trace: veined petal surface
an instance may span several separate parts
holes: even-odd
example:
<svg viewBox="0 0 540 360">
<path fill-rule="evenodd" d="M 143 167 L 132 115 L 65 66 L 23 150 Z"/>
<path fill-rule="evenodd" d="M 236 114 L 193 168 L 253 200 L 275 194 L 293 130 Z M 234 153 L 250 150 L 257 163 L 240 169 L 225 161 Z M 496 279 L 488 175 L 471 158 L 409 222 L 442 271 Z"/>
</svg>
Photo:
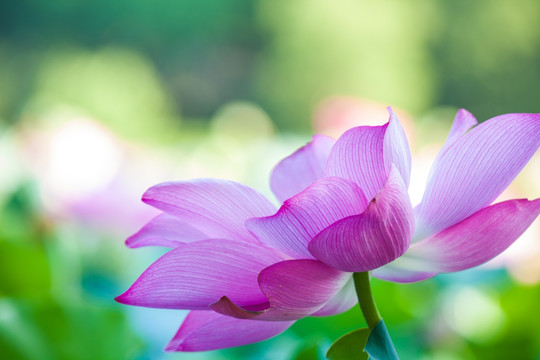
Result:
<svg viewBox="0 0 540 360">
<path fill-rule="evenodd" d="M 131 248 L 136 248 L 146 246 L 152 246 L 175 247 L 183 243 L 201 240 L 210 238 L 209 236 L 194 228 L 190 225 L 176 217 L 168 214 L 160 214 L 151 220 L 142 228 L 138 232 L 126 239 L 126 245 Z"/>
<path fill-rule="evenodd" d="M 292 325 L 295 321 L 267 322 L 238 319 L 216 313 L 212 311 L 191 311 L 186 318 L 176 334 L 166 347 L 165 350 L 170 351 L 204 351 L 220 349 L 244 345 L 261 341 L 280 334 Z"/>
<path fill-rule="evenodd" d="M 340 291 L 350 278 L 351 274 L 335 270 L 316 260 L 307 259 L 287 260 L 273 265 L 263 270 L 259 276 L 260 288 L 269 300 L 269 306 L 257 311 L 252 311 L 242 306 L 228 297 L 224 297 L 212 305 L 212 309 L 222 314 L 239 318 L 275 321 L 294 320 L 308 316 L 323 308 Z"/>
<path fill-rule="evenodd" d="M 433 277 L 439 273 L 437 272 L 418 271 L 417 268 L 421 268 L 423 262 L 407 257 L 406 253 L 394 261 L 372 271 L 373 277 L 383 280 L 400 283 L 411 283 L 423 281 Z"/>
<path fill-rule="evenodd" d="M 212 238 L 226 238 L 251 242 L 258 242 L 245 227 L 244 223 L 246 219 L 253 217 L 267 216 L 275 213 L 276 209 L 264 196 L 248 186 L 231 181 L 214 179 L 200 179 L 189 181 L 168 182 L 156 185 L 147 190 L 143 197 L 144 202 L 179 218 Z"/>
<path fill-rule="evenodd" d="M 327 136 L 321 135 L 314 135 L 312 141 L 278 163 L 272 172 L 270 179 L 270 186 L 277 199 L 282 203 L 287 199 L 299 193 L 318 179 L 324 176 L 324 172 L 330 151 L 335 142 L 335 140 Z"/>
<path fill-rule="evenodd" d="M 453 122 L 448 136 L 443 146 L 438 155 L 439 157 L 443 155 L 448 148 L 452 145 L 462 136 L 468 131 L 475 126 L 478 125 L 478 121 L 476 119 L 471 113 L 464 109 L 459 109 L 455 117 Z"/>
<path fill-rule="evenodd" d="M 375 269 L 392 261 L 403 254 L 408 248 L 414 229 L 414 217 L 406 187 L 397 169 L 393 167 L 386 183 L 362 214 L 348 217 L 338 221 L 319 233 L 308 245 L 309 251 L 319 260 L 336 269 L 349 272 L 361 272 Z"/>
<path fill-rule="evenodd" d="M 416 268 L 421 271 L 451 272 L 464 270 L 481 264 L 493 258 L 501 253 L 513 243 L 530 225 L 540 213 L 540 199 L 529 201 L 525 199 L 518 199 L 501 202 L 483 209 L 462 221 L 422 241 L 413 244 L 402 259 L 411 258 L 417 261 Z"/>
<path fill-rule="evenodd" d="M 408 188 L 410 182 L 411 162 L 411 155 L 407 139 L 404 131 L 397 117 L 390 107 L 387 108 L 390 115 L 390 119 L 383 140 L 383 155 L 386 173 L 389 174 L 393 165 L 395 166 L 399 172 L 405 184 L 406 188 Z"/>
<path fill-rule="evenodd" d="M 277 249 L 294 258 L 313 258 L 307 248 L 308 243 L 322 230 L 333 223 L 345 217 L 363 212 L 367 205 L 367 201 L 359 186 L 352 181 L 337 177 L 326 177 L 318 180 L 299 194 L 287 200 L 275 215 L 268 217 L 249 219 L 246 223 L 246 227 L 259 237 L 263 244 Z"/>
<path fill-rule="evenodd" d="M 223 296 L 227 296 L 242 306 L 247 306 L 267 301 L 260 289 L 257 279 L 260 271 L 272 264 L 282 261 L 282 257 L 273 250 L 254 244 L 244 242 L 219 239 L 209 239 L 191 243 L 182 244 L 164 255 L 156 261 L 147 269 L 143 273 L 125 293 L 116 298 L 118 302 L 131 305 L 159 308 L 186 309 L 195 310 L 209 310 L 209 305 L 217 301 Z"/>
<path fill-rule="evenodd" d="M 382 126 L 364 126 L 351 129 L 344 133 L 336 142 L 330 154 L 327 165 L 326 172 L 327 176 L 337 176 L 349 179 L 357 183 L 363 191 L 368 199 L 372 199 L 383 186 L 390 172 L 392 165 L 396 166 L 407 187 L 409 182 L 411 164 L 409 147 L 403 130 L 397 118 L 390 109 L 390 122 Z"/>
<path fill-rule="evenodd" d="M 493 118 L 477 126 L 457 139 L 438 156 L 432 168 L 422 201 L 416 210 L 418 232 L 414 237 L 421 239 L 455 224 L 492 203 L 495 199 L 511 182 L 540 147 L 540 114 L 508 114 Z"/>
<path fill-rule="evenodd" d="M 310 316 L 327 316 L 339 314 L 344 312 L 348 310 L 357 304 L 358 300 L 355 288 L 353 279 L 351 274 L 350 278 L 344 286 L 319 310 Z"/>
</svg>

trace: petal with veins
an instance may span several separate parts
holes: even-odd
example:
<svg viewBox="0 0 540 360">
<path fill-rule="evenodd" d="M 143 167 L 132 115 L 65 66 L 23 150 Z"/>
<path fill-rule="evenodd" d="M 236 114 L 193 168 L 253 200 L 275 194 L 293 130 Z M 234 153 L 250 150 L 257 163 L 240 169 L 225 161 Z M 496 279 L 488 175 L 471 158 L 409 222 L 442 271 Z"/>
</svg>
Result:
<svg viewBox="0 0 540 360">
<path fill-rule="evenodd" d="M 415 209 L 417 217 L 417 232 L 415 238 L 421 239 L 455 224 L 492 203 L 495 199 L 511 182 L 540 147 L 540 114 L 508 114 L 496 117 L 479 125 L 452 142 L 436 160 L 432 168 L 421 204 Z"/>
<path fill-rule="evenodd" d="M 261 309 L 255 310 L 242 306 L 228 297 L 224 297 L 212 305 L 212 309 L 222 314 L 238 318 L 276 321 L 295 320 L 308 316 L 324 307 L 342 288 L 350 278 L 351 274 L 339 271 L 331 268 L 316 260 L 306 259 L 299 260 L 288 260 L 273 265 L 263 270 L 259 277 L 260 288 L 269 300 L 269 304 Z"/>
<path fill-rule="evenodd" d="M 407 187 L 408 186 L 411 166 L 409 148 L 402 127 L 390 108 L 390 122 L 378 127 L 365 126 L 353 128 L 344 133 L 336 142 L 330 154 L 327 165 L 326 174 L 330 176 L 338 176 L 352 180 L 358 184 L 368 199 L 373 198 L 378 191 L 383 187 L 393 164 L 397 167 Z"/>
<path fill-rule="evenodd" d="M 278 163 L 272 172 L 270 179 L 270 186 L 280 203 L 300 192 L 318 179 L 324 176 L 324 171 L 330 151 L 335 142 L 332 138 L 322 135 L 314 135 L 312 141 Z"/>
<path fill-rule="evenodd" d="M 159 184 L 148 189 L 143 196 L 143 201 L 167 213 L 175 216 L 212 238 L 226 238 L 251 242 L 258 242 L 244 226 L 245 220 L 252 217 L 268 216 L 276 212 L 276 208 L 264 196 L 248 186 L 231 181 L 212 179 L 197 179 L 199 180 L 171 182 Z"/>
<path fill-rule="evenodd" d="M 353 280 L 351 276 L 348 282 L 320 309 L 316 312 L 310 315 L 313 316 L 327 316 L 339 314 L 344 312 L 350 309 L 359 302 L 358 300 Z"/>
<path fill-rule="evenodd" d="M 142 228 L 138 232 L 131 236 L 126 241 L 126 245 L 131 248 L 136 248 L 146 246 L 152 246 L 175 247 L 183 243 L 201 240 L 210 238 L 209 236 L 194 228 L 190 225 L 176 217 L 168 214 L 160 214 L 151 220 Z"/>
<path fill-rule="evenodd" d="M 410 259 L 416 260 L 416 267 L 419 271 L 448 272 L 460 271 L 477 266 L 493 258 L 501 253 L 513 243 L 530 225 L 540 213 L 540 199 L 529 201 L 525 199 L 517 199 L 503 202 L 487 207 L 458 223 L 426 239 L 412 245 L 407 253 L 403 256 L 403 260 Z"/>
<path fill-rule="evenodd" d="M 358 186 L 352 181 L 337 177 L 325 177 L 317 181 L 299 194 L 287 200 L 275 215 L 268 217 L 249 219 L 246 223 L 247 228 L 257 235 L 263 244 L 277 249 L 294 258 L 314 258 L 306 248 L 312 238 L 325 228 L 338 220 L 348 216 L 361 213 L 367 207 L 367 201 L 363 193 Z"/>
<path fill-rule="evenodd" d="M 160 308 L 207 310 L 210 304 L 216 302 L 223 296 L 227 296 L 243 306 L 247 306 L 267 301 L 260 289 L 257 280 L 259 272 L 270 265 L 282 261 L 282 257 L 273 250 L 254 244 L 244 242 L 219 239 L 209 239 L 191 243 L 182 244 L 164 255 L 156 261 L 147 269 L 143 273 L 127 291 L 116 298 L 118 302 L 131 305 Z"/>
<path fill-rule="evenodd" d="M 309 244 L 309 251 L 319 260 L 336 269 L 351 272 L 360 272 L 372 270 L 389 263 L 403 254 L 409 246 L 414 228 L 414 218 L 412 209 L 405 185 L 397 169 L 393 167 L 385 185 L 362 214 L 348 217 L 338 221 L 319 233 Z"/>
<path fill-rule="evenodd" d="M 220 349 L 244 345 L 257 342 L 268 339 L 281 333 L 292 325 L 295 321 L 270 322 L 243 320 L 219 314 L 212 311 L 191 311 L 186 318 L 178 331 L 174 337 L 165 348 L 166 351 L 204 351 Z"/>
</svg>

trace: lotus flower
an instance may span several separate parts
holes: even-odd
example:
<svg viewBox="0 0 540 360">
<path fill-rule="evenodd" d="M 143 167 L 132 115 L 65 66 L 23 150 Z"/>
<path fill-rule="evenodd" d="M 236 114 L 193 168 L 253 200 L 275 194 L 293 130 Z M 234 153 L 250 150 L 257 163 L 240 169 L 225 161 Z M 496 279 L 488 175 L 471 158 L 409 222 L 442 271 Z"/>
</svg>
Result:
<svg viewBox="0 0 540 360">
<path fill-rule="evenodd" d="M 410 174 L 410 155 L 407 141 L 397 118 L 389 108 L 390 120 L 383 126 L 353 128 L 336 140 L 316 135 L 311 142 L 280 162 L 271 174 L 271 188 L 282 205 L 278 210 L 262 195 L 247 186 L 230 181 L 209 179 L 163 183 L 150 188 L 143 196 L 143 201 L 163 212 L 126 241 L 129 247 L 154 245 L 174 248 L 149 267 L 125 293 L 115 299 L 121 303 L 140 306 L 192 310 L 166 349 L 172 351 L 202 351 L 242 345 L 263 340 L 281 333 L 296 320 L 308 316 L 323 316 L 341 313 L 357 303 L 351 273 L 372 271 L 373 276 L 391 281 L 408 282 L 424 280 L 440 272 L 460 271 L 480 264 L 503 252 L 540 214 L 540 200 L 512 200 L 489 206 L 511 182 L 540 146 L 540 114 L 511 114 L 499 116 L 475 127 L 476 119 L 464 109 L 458 112 L 444 146 L 433 165 L 422 202 L 413 210 L 407 192 Z"/>
</svg>

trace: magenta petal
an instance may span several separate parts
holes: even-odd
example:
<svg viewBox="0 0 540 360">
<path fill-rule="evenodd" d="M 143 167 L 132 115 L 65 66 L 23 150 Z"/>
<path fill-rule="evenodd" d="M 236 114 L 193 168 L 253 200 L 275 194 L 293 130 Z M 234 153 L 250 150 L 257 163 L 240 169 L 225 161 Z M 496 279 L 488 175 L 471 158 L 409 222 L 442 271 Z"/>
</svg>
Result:
<svg viewBox="0 0 540 360">
<path fill-rule="evenodd" d="M 309 244 L 308 249 L 317 259 L 338 270 L 353 272 L 360 272 L 372 270 L 388 263 L 400 256 L 407 250 L 414 230 L 414 221 L 413 212 L 405 185 L 397 170 L 394 166 L 385 185 L 362 214 L 348 217 L 333 224 L 317 235 Z"/>
<path fill-rule="evenodd" d="M 481 264 L 497 256 L 515 241 L 530 225 L 540 213 L 540 199 L 529 201 L 524 199 L 506 201 L 484 208 L 466 219 L 428 238 L 413 245 L 403 258 L 410 257 L 423 262 L 418 270 L 442 272 L 451 272 L 464 270 Z"/>
<path fill-rule="evenodd" d="M 306 259 L 299 260 L 288 260 L 273 265 L 263 270 L 259 277 L 260 288 L 269 300 L 269 305 L 261 310 L 249 309 L 226 297 L 212 305 L 212 309 L 220 313 L 238 318 L 277 321 L 301 319 L 318 311 L 338 293 L 350 278 L 351 274 L 341 272 L 331 268 L 316 260 Z"/>
<path fill-rule="evenodd" d="M 337 176 L 349 179 L 357 183 L 364 192 L 368 199 L 372 199 L 385 183 L 393 162 L 399 171 L 407 186 L 410 172 L 410 154 L 404 132 L 395 116 L 391 111 L 390 122 L 382 126 L 372 127 L 366 126 L 353 128 L 344 133 L 336 142 L 330 154 L 327 165 L 326 174 L 330 176 Z"/>
<path fill-rule="evenodd" d="M 203 232 L 212 238 L 227 238 L 252 242 L 256 242 L 252 235 L 248 232 L 244 225 L 245 220 L 252 217 L 266 216 L 275 213 L 276 209 L 266 198 L 255 190 L 247 186 L 231 181 L 212 179 L 197 179 L 199 180 L 162 183 L 152 187 L 143 195 L 143 201 L 190 224 L 194 228 Z"/>
<path fill-rule="evenodd" d="M 440 231 L 464 219 L 493 202 L 498 195 L 507 187 L 538 149 L 540 145 L 540 114 L 509 114 L 496 117 L 477 126 L 456 140 L 439 155 L 433 166 L 422 202 L 416 209 L 418 234 L 416 238 L 422 238 Z"/>
<path fill-rule="evenodd" d="M 204 310 L 209 309 L 209 305 L 217 301 L 223 296 L 227 296 L 243 306 L 265 302 L 266 298 L 260 290 L 257 280 L 259 272 L 270 265 L 283 260 L 281 256 L 272 250 L 258 245 L 243 242 L 218 239 L 210 239 L 191 243 L 182 244 L 165 254 L 151 265 L 135 282 L 125 293 L 116 298 L 118 302 L 131 305 L 160 308 Z"/>
<path fill-rule="evenodd" d="M 270 185 L 273 192 L 281 203 L 287 199 L 302 191 L 312 183 L 323 176 L 327 160 L 331 149 L 335 142 L 332 138 L 322 135 L 314 135 L 312 141 L 276 165 L 272 172 L 270 180 Z"/>
<path fill-rule="evenodd" d="M 167 346 L 165 350 L 170 351 L 205 351 L 240 346 L 265 340 L 281 333 L 292 325 L 295 321 L 267 322 L 238 319 L 218 314 L 212 311 L 191 311 L 186 318 L 177 333 Z"/>
<path fill-rule="evenodd" d="M 367 207 L 367 201 L 363 193 L 358 186 L 352 181 L 337 177 L 325 177 L 317 181 L 299 194 L 287 200 L 275 215 L 268 217 L 249 219 L 246 223 L 246 227 L 259 237 L 262 243 L 277 249 L 294 258 L 313 258 L 307 249 L 307 245 L 316 234 L 334 222 L 348 216 L 361 213 Z"/>
<path fill-rule="evenodd" d="M 160 214 L 147 223 L 143 228 L 126 240 L 126 245 L 131 248 L 136 248 L 144 246 L 154 246 L 175 247 L 182 243 L 208 239 L 209 236 L 191 226 L 185 222 L 174 216 L 166 214 Z"/>
</svg>

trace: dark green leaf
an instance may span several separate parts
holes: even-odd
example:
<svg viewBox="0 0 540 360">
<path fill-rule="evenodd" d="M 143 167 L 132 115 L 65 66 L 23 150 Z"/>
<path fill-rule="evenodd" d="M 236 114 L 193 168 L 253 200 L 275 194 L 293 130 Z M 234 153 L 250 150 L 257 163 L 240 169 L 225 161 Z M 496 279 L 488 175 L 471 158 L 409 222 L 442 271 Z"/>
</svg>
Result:
<svg viewBox="0 0 540 360">
<path fill-rule="evenodd" d="M 351 360 L 349 359 L 367 360 L 368 356 L 366 352 L 363 351 L 371 331 L 367 328 L 362 328 L 353 331 L 341 337 L 331 345 L 326 355 L 329 360 Z"/>
</svg>

